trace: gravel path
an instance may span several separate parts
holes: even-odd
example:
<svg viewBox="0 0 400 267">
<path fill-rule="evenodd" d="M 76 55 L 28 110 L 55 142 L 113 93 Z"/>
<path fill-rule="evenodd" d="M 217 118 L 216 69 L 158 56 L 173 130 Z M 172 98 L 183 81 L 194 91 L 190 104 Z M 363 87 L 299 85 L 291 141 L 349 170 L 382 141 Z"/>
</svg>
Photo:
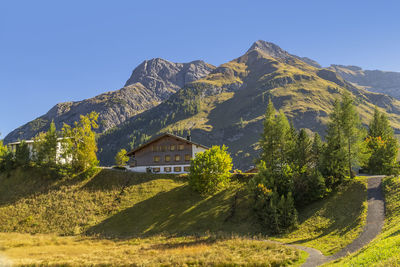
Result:
<svg viewBox="0 0 400 267">
<path fill-rule="evenodd" d="M 368 178 L 368 188 L 367 192 L 368 196 L 368 206 L 366 224 L 359 237 L 357 238 L 350 244 L 335 254 L 330 256 L 325 256 L 318 250 L 311 248 L 298 245 L 291 245 L 310 254 L 307 260 L 302 266 L 305 267 L 311 267 L 318 266 L 324 263 L 341 258 L 360 249 L 366 245 L 376 237 L 380 233 L 384 223 L 385 215 L 385 206 L 382 191 L 382 178 L 385 176 L 372 176 Z"/>
</svg>

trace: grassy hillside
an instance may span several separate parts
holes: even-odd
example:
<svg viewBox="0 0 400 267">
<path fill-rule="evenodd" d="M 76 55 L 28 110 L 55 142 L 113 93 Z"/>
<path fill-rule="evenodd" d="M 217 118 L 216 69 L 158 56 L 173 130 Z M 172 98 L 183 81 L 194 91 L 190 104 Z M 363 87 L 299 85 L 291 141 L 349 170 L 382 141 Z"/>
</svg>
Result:
<svg viewBox="0 0 400 267">
<path fill-rule="evenodd" d="M 28 171 L 18 170 L 8 175 L 0 174 L 0 231 L 5 232 L 40 233 L 55 233 L 63 235 L 69 235 L 85 233 L 109 236 L 128 237 L 148 235 L 158 233 L 200 233 L 208 231 L 216 232 L 221 231 L 245 234 L 255 234 L 261 231 L 252 213 L 251 205 L 244 183 L 234 182 L 231 187 L 211 197 L 204 198 L 189 189 L 185 178 L 172 175 L 162 175 L 140 174 L 110 170 L 97 170 L 91 174 L 81 175 L 72 179 L 55 181 L 50 178 L 44 178 L 38 170 L 33 169 Z M 234 202 L 235 195 L 237 195 L 236 212 L 232 215 L 231 208 Z"/>
<path fill-rule="evenodd" d="M 248 176 L 233 180 L 231 186 L 213 196 L 204 198 L 189 188 L 185 176 L 142 174 L 113 170 L 99 169 L 69 179 L 57 180 L 45 176 L 37 169 L 18 169 L 8 174 L 0 173 L 0 233 L 0 253 L 15 259 L 18 264 L 43 263 L 50 264 L 44 266 L 58 266 L 65 263 L 65 266 L 77 266 L 81 264 L 107 264 L 116 261 L 155 265 L 160 262 L 166 262 L 172 265 L 183 265 L 194 261 L 206 265 L 211 262 L 222 265 L 249 261 L 259 265 L 263 257 L 268 257 L 271 263 L 299 263 L 305 259 L 305 254 L 293 249 L 268 243 L 263 243 L 252 238 L 267 238 L 252 209 L 252 200 L 247 191 Z M 348 244 L 357 237 L 365 221 L 366 207 L 366 186 L 365 179 L 360 178 L 348 182 L 324 200 L 312 204 L 299 211 L 300 224 L 298 229 L 283 236 L 275 237 L 279 242 L 299 243 L 319 249 L 326 254 L 332 254 Z M 387 189 L 393 188 L 392 184 L 400 186 L 400 181 L 387 183 Z M 132 257 L 142 250 L 143 258 Z"/>
<path fill-rule="evenodd" d="M 36 169 L 23 170 L 19 169 L 9 174 L 0 174 L 0 235 L 0 264 L 5 257 L 17 266 L 118 266 L 124 264 L 155 266 L 162 264 L 173 266 L 199 265 L 204 266 L 231 266 L 236 263 L 245 266 L 255 266 L 270 265 L 275 266 L 299 264 L 305 260 L 307 254 L 295 249 L 274 243 L 257 240 L 258 235 L 263 240 L 262 230 L 252 212 L 251 201 L 246 190 L 246 182 L 234 181 L 229 188 L 211 197 L 204 198 L 189 189 L 185 176 L 138 174 L 113 170 L 98 170 L 69 179 L 57 181 L 45 177 Z"/>
<path fill-rule="evenodd" d="M 386 178 L 384 181 L 384 188 L 386 204 L 386 221 L 382 233 L 365 248 L 343 259 L 336 262 L 327 264 L 327 266 L 400 266 L 400 187 L 400 177 L 396 177 L 394 178 Z"/>
<path fill-rule="evenodd" d="M 353 241 L 361 232 L 365 223 L 367 211 L 367 186 L 366 179 L 362 177 L 341 186 L 338 191 L 327 198 L 312 204 L 299 211 L 299 225 L 298 229 L 284 236 L 277 238 L 277 240 L 287 243 L 294 243 L 318 249 L 325 255 L 331 255 L 339 251 Z"/>
</svg>

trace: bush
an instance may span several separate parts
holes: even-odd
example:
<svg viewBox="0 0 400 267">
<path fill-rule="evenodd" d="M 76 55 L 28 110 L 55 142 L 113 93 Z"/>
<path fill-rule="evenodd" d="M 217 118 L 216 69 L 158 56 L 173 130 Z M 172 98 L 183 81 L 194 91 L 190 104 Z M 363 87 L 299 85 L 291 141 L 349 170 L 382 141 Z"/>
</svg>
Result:
<svg viewBox="0 0 400 267">
<path fill-rule="evenodd" d="M 232 167 L 232 159 L 228 152 L 226 146 L 218 147 L 220 146 L 213 146 L 212 148 L 206 151 L 198 153 L 194 159 L 192 159 L 190 168 L 189 181 L 189 185 L 196 191 L 200 193 L 209 195 L 214 193 L 228 184 L 230 180 Z"/>
</svg>

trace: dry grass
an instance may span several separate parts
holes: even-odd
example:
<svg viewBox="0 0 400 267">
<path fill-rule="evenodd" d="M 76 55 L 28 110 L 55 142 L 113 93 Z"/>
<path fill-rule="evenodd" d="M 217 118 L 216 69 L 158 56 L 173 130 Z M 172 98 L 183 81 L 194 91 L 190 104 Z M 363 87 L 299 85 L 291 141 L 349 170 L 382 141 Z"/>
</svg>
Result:
<svg viewBox="0 0 400 267">
<path fill-rule="evenodd" d="M 306 253 L 288 247 L 265 241 L 235 237 L 218 237 L 209 235 L 200 237 L 172 237 L 157 236 L 149 238 L 139 238 L 120 241 L 116 241 L 83 237 L 59 237 L 51 235 L 6 234 L 2 233 L 0 237 L 0 246 L 2 253 L 12 261 L 15 266 L 278 266 L 297 265 L 305 261 Z"/>
</svg>

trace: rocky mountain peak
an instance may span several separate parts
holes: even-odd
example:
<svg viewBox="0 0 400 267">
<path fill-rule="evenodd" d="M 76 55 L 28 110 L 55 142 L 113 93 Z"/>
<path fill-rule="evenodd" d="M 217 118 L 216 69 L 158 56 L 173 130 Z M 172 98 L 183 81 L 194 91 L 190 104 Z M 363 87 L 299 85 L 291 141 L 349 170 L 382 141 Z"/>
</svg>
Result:
<svg viewBox="0 0 400 267">
<path fill-rule="evenodd" d="M 188 63 L 174 63 L 164 59 L 158 58 L 153 58 L 155 59 L 146 60 L 133 70 L 132 74 L 124 86 L 127 86 L 137 83 L 141 83 L 142 85 L 156 93 L 162 100 L 167 99 L 170 95 L 178 90 L 188 83 L 201 78 L 209 74 L 215 67 L 200 60 L 193 61 Z"/>
<path fill-rule="evenodd" d="M 290 54 L 286 51 L 280 48 L 280 47 L 273 43 L 261 40 L 257 40 L 259 41 L 254 42 L 247 52 L 249 52 L 253 50 L 259 50 L 275 58 L 282 58 L 284 59 L 290 57 Z"/>
</svg>

